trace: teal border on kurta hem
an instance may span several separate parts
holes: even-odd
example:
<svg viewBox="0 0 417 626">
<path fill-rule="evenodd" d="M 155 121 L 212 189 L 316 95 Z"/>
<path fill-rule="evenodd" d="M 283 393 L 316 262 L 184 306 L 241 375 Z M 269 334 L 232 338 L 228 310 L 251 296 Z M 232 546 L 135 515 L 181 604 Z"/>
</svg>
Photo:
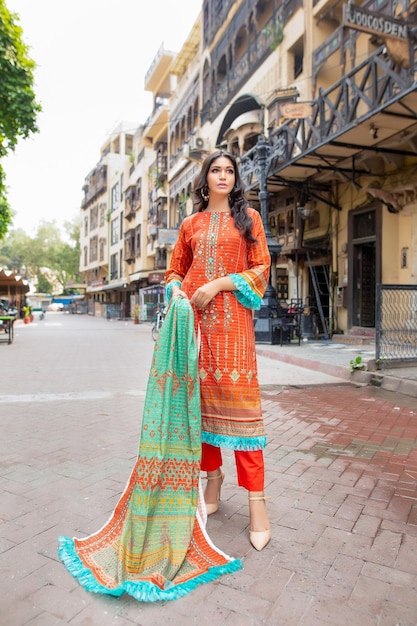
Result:
<svg viewBox="0 0 417 626">
<path fill-rule="evenodd" d="M 174 600 L 184 596 L 200 585 L 210 582 L 225 574 L 236 572 L 243 568 L 242 559 L 233 559 L 224 565 L 212 567 L 206 572 L 186 582 L 176 585 L 168 582 L 164 590 L 152 583 L 143 581 L 125 581 L 119 587 L 112 589 L 106 587 L 97 582 L 90 570 L 84 566 L 75 549 L 74 540 L 68 537 L 62 536 L 58 540 L 59 546 L 58 551 L 59 557 L 69 571 L 87 591 L 119 597 L 126 593 L 139 601 L 148 602 Z"/>
<path fill-rule="evenodd" d="M 251 438 L 244 438 L 225 436 L 202 431 L 202 442 L 218 447 L 222 447 L 234 450 L 245 451 L 251 451 L 263 449 L 266 447 L 266 436 Z"/>
</svg>

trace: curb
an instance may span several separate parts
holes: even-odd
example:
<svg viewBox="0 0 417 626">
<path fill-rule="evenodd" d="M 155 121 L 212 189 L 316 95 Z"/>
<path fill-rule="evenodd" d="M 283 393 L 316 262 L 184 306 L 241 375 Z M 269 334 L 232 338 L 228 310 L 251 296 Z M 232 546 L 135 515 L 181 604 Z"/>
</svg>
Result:
<svg viewBox="0 0 417 626">
<path fill-rule="evenodd" d="M 344 379 L 351 382 L 351 376 L 347 367 L 318 361 L 304 357 L 290 355 L 283 353 L 278 353 L 259 346 L 257 344 L 256 349 L 257 354 L 270 358 L 315 371 L 332 376 Z"/>
<path fill-rule="evenodd" d="M 354 385 L 370 385 L 378 387 L 387 391 L 390 391 L 411 397 L 417 397 L 417 381 L 402 378 L 386 374 L 380 371 L 376 372 L 359 370 L 351 373 L 347 367 L 319 361 L 300 356 L 283 353 L 278 353 L 262 346 L 256 345 L 256 353 L 265 357 L 308 369 L 346 380 Z"/>
</svg>

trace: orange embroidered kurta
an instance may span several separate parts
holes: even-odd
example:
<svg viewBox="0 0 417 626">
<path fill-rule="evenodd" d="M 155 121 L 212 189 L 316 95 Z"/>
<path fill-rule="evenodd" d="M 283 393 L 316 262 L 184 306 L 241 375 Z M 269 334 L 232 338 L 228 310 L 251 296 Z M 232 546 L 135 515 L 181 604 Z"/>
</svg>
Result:
<svg viewBox="0 0 417 626">
<path fill-rule="evenodd" d="M 190 298 L 198 287 L 219 277 L 229 276 L 236 287 L 236 291 L 221 291 L 203 310 L 195 310 L 196 331 L 200 339 L 199 365 L 202 423 L 202 441 L 211 445 L 228 447 L 237 450 L 252 450 L 265 448 L 266 441 L 263 423 L 257 368 L 253 316 L 252 309 L 258 309 L 267 286 L 270 267 L 270 257 L 261 218 L 258 212 L 249 207 L 248 212 L 253 221 L 252 233 L 258 242 L 254 243 L 247 242 L 234 225 L 233 218 L 227 213 L 200 212 L 187 217 L 181 225 L 179 235 L 166 276 L 168 296 L 174 282 L 181 284 L 181 288 Z"/>
</svg>

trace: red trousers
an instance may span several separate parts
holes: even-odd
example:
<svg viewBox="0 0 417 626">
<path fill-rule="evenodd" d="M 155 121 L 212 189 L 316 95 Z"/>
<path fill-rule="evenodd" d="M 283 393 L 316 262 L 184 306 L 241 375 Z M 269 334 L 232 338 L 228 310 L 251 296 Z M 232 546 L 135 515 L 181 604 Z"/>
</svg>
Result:
<svg viewBox="0 0 417 626">
<path fill-rule="evenodd" d="M 234 452 L 237 472 L 238 485 L 243 487 L 250 491 L 264 491 L 264 462 L 262 450 L 250 451 L 236 451 Z M 202 450 L 201 471 L 213 471 L 222 466 L 222 456 L 220 448 L 202 442 Z"/>
</svg>

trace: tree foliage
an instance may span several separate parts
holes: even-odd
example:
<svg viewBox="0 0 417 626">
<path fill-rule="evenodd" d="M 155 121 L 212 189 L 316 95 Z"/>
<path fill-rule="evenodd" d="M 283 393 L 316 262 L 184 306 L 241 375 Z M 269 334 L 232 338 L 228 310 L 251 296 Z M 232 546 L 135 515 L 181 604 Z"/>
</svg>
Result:
<svg viewBox="0 0 417 626">
<path fill-rule="evenodd" d="M 38 132 L 37 121 L 37 116 L 42 107 L 36 101 L 33 88 L 35 63 L 28 55 L 28 48 L 22 40 L 22 30 L 18 24 L 18 15 L 9 13 L 4 0 L 0 0 L 0 143 L 0 240 L 5 236 L 12 219 L 12 211 L 7 201 L 6 184 L 4 170 L 1 164 L 1 159 L 14 150 L 20 137 L 26 139 L 33 132 Z"/>
<path fill-rule="evenodd" d="M 37 291 L 51 291 L 52 282 L 59 283 L 63 292 L 67 291 L 67 284 L 71 281 L 79 282 L 79 228 L 78 219 L 76 218 L 72 221 L 64 224 L 66 235 L 65 239 L 62 238 L 60 230 L 55 222 L 41 221 L 34 237 L 30 237 L 21 229 L 12 230 L 0 244 L 0 266 L 4 266 L 20 274 L 37 284 Z"/>
</svg>

